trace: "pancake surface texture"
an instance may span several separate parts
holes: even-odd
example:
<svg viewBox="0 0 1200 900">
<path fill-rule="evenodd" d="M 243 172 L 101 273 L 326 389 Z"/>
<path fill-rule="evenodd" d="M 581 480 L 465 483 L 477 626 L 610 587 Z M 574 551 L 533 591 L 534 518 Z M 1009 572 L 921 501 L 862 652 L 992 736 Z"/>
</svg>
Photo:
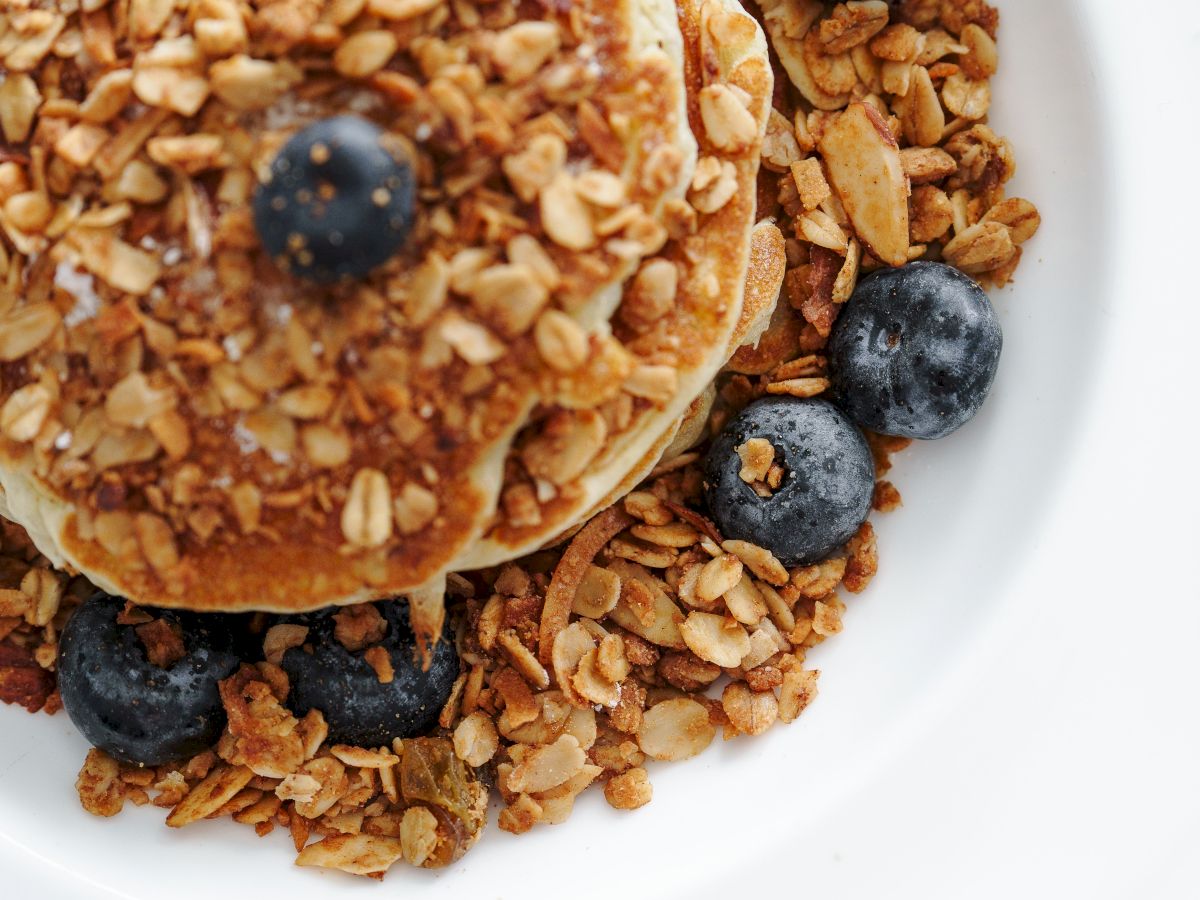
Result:
<svg viewBox="0 0 1200 900">
<path fill-rule="evenodd" d="M 84 52 L 60 55 L 32 33 L 2 58 L 5 154 L 0 165 L 0 203 L 4 248 L 0 287 L 0 512 L 25 526 L 46 556 L 141 604 L 209 610 L 303 610 L 403 593 L 437 582 L 493 518 L 511 440 L 539 404 L 593 393 L 608 380 L 616 343 L 605 335 L 625 281 L 668 242 L 670 215 L 694 179 L 697 149 L 688 127 L 682 40 L 667 0 L 586 0 L 563 5 L 370 1 L 364 4 L 297 3 L 248 5 L 212 1 L 151 16 L 82 16 L 74 4 L 51 5 L 15 26 L 76 35 Z M 380 145 L 412 174 L 415 200 L 412 226 L 399 253 L 363 277 L 321 284 L 298 277 L 259 243 L 252 208 L 255 191 L 288 139 L 315 121 L 354 115 L 383 130 Z"/>
<path fill-rule="evenodd" d="M 650 472 L 672 440 L 681 418 L 728 359 L 740 319 L 755 212 L 755 186 L 773 86 L 765 39 L 757 23 L 733 0 L 677 3 L 684 48 L 690 122 L 701 149 L 687 202 L 680 205 L 671 240 L 655 258 L 645 261 L 626 289 L 609 338 L 619 346 L 608 385 L 596 393 L 563 392 L 540 410 L 534 423 L 519 436 L 507 463 L 500 510 L 486 535 L 457 560 L 455 568 L 481 568 L 520 556 L 558 537 L 632 487 Z"/>
</svg>

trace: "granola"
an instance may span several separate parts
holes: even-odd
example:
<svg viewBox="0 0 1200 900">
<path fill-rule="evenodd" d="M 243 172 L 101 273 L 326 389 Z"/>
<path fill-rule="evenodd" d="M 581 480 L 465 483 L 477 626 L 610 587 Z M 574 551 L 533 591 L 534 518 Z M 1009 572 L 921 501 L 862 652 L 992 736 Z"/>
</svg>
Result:
<svg viewBox="0 0 1200 900">
<path fill-rule="evenodd" d="M 837 560 L 786 571 L 768 553 L 744 542 L 716 542 L 689 521 L 699 503 L 701 474 L 690 465 L 658 477 L 574 537 L 565 549 L 467 578 L 453 610 L 464 668 L 463 686 L 443 708 L 437 734 L 380 748 L 330 744 L 319 712 L 299 721 L 280 704 L 289 691 L 287 676 L 271 661 L 244 667 L 220 686 L 229 725 L 216 747 L 188 760 L 149 769 L 119 763 L 93 749 L 78 779 L 81 802 L 96 815 L 114 816 L 126 801 L 165 807 L 167 824 L 178 828 L 200 819 L 227 816 L 262 835 L 285 828 L 297 849 L 297 863 L 377 876 L 400 860 L 425 867 L 444 865 L 468 849 L 482 830 L 487 782 L 496 786 L 504 803 L 499 827 L 516 833 L 565 819 L 576 795 L 597 780 L 615 809 L 635 809 L 649 802 L 652 790 L 646 762 L 685 759 L 704 751 L 722 727 L 727 736 L 762 733 L 775 721 L 791 722 L 814 697 L 819 671 L 806 667 L 806 652 L 840 629 L 839 585 L 860 592 L 873 574 L 873 545 L 856 539 Z M 16 526 L 6 526 L 4 566 L 27 567 L 19 579 L 32 587 L 44 569 Z M 340 612 L 339 639 L 354 647 L 378 638 L 372 607 Z M 279 624 L 261 632 L 267 659 L 304 642 L 304 629 Z M 621 542 L 637 533 L 649 545 L 670 547 L 673 554 L 637 564 L 621 556 Z M 23 620 L 2 645 L 17 648 L 47 635 L 45 630 Z M 563 629 L 554 625 L 563 591 L 573 591 Z M 537 659 L 545 646 L 553 665 L 543 669 Z M 87 585 L 73 583 L 72 597 L 86 593 Z M 151 618 L 129 609 L 129 622 Z M 31 618 L 37 603 L 22 593 Z M 53 653 L 44 671 L 52 684 Z M 429 781 L 429 768 L 449 774 Z M 0 684 L 8 691 L 7 661 Z"/>
<path fill-rule="evenodd" d="M 795 720 L 817 696 L 819 675 L 807 653 L 842 630 L 847 596 L 865 591 L 879 567 L 875 531 L 868 520 L 838 552 L 816 564 L 788 567 L 764 546 L 726 538 L 705 514 L 699 453 L 683 452 L 661 461 L 649 477 L 556 546 L 508 564 L 451 577 L 446 603 L 462 668 L 432 734 L 372 747 L 335 743 L 320 710 L 298 718 L 284 704 L 291 688 L 281 660 L 311 640 L 306 626 L 255 621 L 263 662 L 245 665 L 219 687 L 228 722 L 218 744 L 187 760 L 144 769 L 91 750 L 76 782 L 83 808 L 101 817 L 118 814 L 125 802 L 162 807 L 172 828 L 226 815 L 261 835 L 286 830 L 300 863 L 378 878 L 398 862 L 435 869 L 460 857 L 483 832 L 489 787 L 502 799 L 499 827 L 514 834 L 566 820 L 579 793 L 596 783 L 613 809 L 636 810 L 652 800 L 651 763 L 692 758 L 717 739 L 759 734 Z M 761 1 L 776 60 L 791 82 L 777 91 L 762 151 L 757 210 L 787 232 L 782 297 L 758 343 L 732 354 L 695 444 L 712 437 L 747 404 L 764 395 L 815 397 L 829 390 L 825 341 L 860 274 L 917 259 L 943 260 L 996 286 L 1008 283 L 1041 218 L 1032 202 L 1003 193 L 1015 169 L 1012 147 L 986 124 L 997 54 L 997 12 L 981 0 Z M 145 46 L 130 72 L 115 67 L 81 95 L 63 49 L 79 43 L 111 66 L 118 60 L 112 22 L 102 6 L 72 18 L 31 2 L 0 48 L 8 74 L 0 86 L 0 126 L 11 143 L 43 130 L 35 155 L 0 162 L 4 267 L 15 257 L 70 242 L 70 262 L 127 291 L 147 290 L 162 275 L 146 250 L 104 234 L 121 222 L 141 229 L 135 205 L 159 203 L 195 172 L 221 171 L 225 190 L 244 189 L 231 148 L 172 128 L 213 95 L 234 109 L 270 103 L 295 77 L 280 57 L 304 34 L 319 38 L 333 70 L 345 78 L 371 79 L 413 34 L 402 26 L 367 27 L 439 14 L 439 0 L 370 0 L 364 27 L 342 38 L 365 4 L 280 1 L 259 7 L 249 29 L 233 3 L 205 0 L 188 40 L 224 61 L 201 72 L 192 49 L 162 35 L 177 5 L 133 0 L 123 26 Z M 361 385 L 335 397 L 319 379 L 278 396 L 279 418 L 250 418 L 262 393 L 235 356 L 269 380 L 272 361 L 311 367 L 311 335 L 288 324 L 277 356 L 259 358 L 255 336 L 237 336 L 225 347 L 185 331 L 167 333 L 131 306 L 116 305 L 94 326 L 113 342 L 210 370 L 212 390 L 251 421 L 260 447 L 302 447 L 318 468 L 350 467 L 337 528 L 354 547 L 372 547 L 425 530 L 438 516 L 438 498 L 415 480 L 393 498 L 388 477 L 371 465 L 348 465 L 357 448 L 328 412 L 371 417 L 379 399 Z M 578 204 L 616 205 L 628 187 L 599 172 L 580 174 L 570 192 L 552 170 L 563 148 L 533 139 L 518 159 L 503 160 L 530 199 L 541 196 L 546 241 L 513 237 L 506 264 L 460 257 L 420 268 L 406 314 L 421 317 L 423 300 L 467 279 L 482 309 L 505 296 L 549 368 L 568 372 L 592 352 L 571 317 L 557 308 L 526 316 L 549 301 L 524 275 L 560 269 L 553 246 L 582 250 L 591 238 Z M 57 639 L 73 608 L 93 591 L 86 579 L 56 571 L 20 528 L 0 519 L 0 700 L 54 713 Z M 181 473 L 169 489 L 140 484 L 160 505 L 118 526 L 98 515 L 92 527 L 156 572 L 175 570 L 171 532 L 178 515 L 193 534 L 272 532 L 280 518 L 333 510 L 325 487 L 264 492 L 250 481 L 231 485 L 219 502 L 204 493 L 205 473 Z M 200 431 L 177 415 L 176 382 L 133 372 L 112 383 L 101 409 L 78 405 L 69 477 L 107 495 L 88 466 L 162 451 L 179 460 Z M 587 469 L 599 418 L 548 421 L 524 464 L 541 478 L 561 482 Z M 35 380 L 10 393 L 0 413 L 0 431 L 11 442 L 39 444 L 63 409 L 62 385 Z M 508 25 L 492 48 L 498 79 L 517 85 L 559 52 L 560 32 L 531 21 Z M 57 338 L 64 311 L 44 297 L 3 311 L 0 360 L 14 365 Z M 342 647 L 362 652 L 382 684 L 395 677 L 377 609 L 365 604 L 337 613 L 335 634 Z M 677 269 L 651 260 L 638 270 L 620 316 L 635 325 L 660 318 L 676 288 Z M 715 144 L 737 147 L 750 133 L 736 92 L 719 85 L 700 94 L 698 110 Z M 741 479 L 764 498 L 780 488 L 785 475 L 771 442 L 753 439 L 737 447 Z M 872 506 L 880 514 L 901 506 L 900 492 L 885 476 L 908 439 L 867 434 L 877 473 Z M 155 665 L 167 665 L 183 651 L 167 623 L 130 606 L 125 613 Z M 91 166 L 101 175 L 106 206 L 62 211 L 60 186 Z M 384 79 L 411 104 L 426 90 L 462 143 L 456 87 Z M 486 367 L 495 348 L 462 317 L 441 335 L 461 358 Z M 694 210 L 717 206 L 729 188 L 720 164 L 701 161 L 691 185 Z M 669 391 L 670 370 L 644 365 L 621 376 L 626 393 L 645 400 Z M 531 486 L 529 497 L 506 496 L 502 510 L 513 522 L 540 503 Z M 196 209 L 186 190 L 167 209 L 185 231 Z M 143 114 L 109 131 L 132 94 L 145 105 Z M 54 52 L 53 91 L 30 75 Z M 86 423 L 90 414 L 121 426 L 116 434 Z M 473 136 L 485 145 L 497 135 L 484 128 Z M 237 223 L 215 224 L 226 240 Z"/>
</svg>

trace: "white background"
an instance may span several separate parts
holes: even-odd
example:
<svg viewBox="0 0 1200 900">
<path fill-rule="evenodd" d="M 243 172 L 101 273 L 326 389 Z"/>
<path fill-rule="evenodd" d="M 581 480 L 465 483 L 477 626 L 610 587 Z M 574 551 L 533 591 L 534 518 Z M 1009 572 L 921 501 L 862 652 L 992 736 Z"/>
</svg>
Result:
<svg viewBox="0 0 1200 900">
<path fill-rule="evenodd" d="M 1014 187 L 1039 203 L 1047 220 L 1018 276 L 1017 288 L 995 298 L 1007 332 L 1001 379 L 984 415 L 959 436 L 907 453 L 896 474 L 907 505 L 880 523 L 881 576 L 866 594 L 852 600 L 845 633 L 812 657 L 824 671 L 821 698 L 798 723 L 757 740 L 714 749 L 688 764 L 652 768 L 656 801 L 635 815 L 614 813 L 590 796 L 568 824 L 515 839 L 492 830 L 465 860 L 442 875 L 396 871 L 382 887 L 291 868 L 286 837 L 258 841 L 245 829 L 211 822 L 175 834 L 162 827 L 160 811 L 130 810 L 113 822 L 96 822 L 78 810 L 71 785 L 84 748 L 67 721 L 0 711 L 0 896 L 43 897 L 324 897 L 419 891 L 471 897 L 709 897 L 780 892 L 822 898 L 1200 898 L 1200 583 L 1192 567 L 1197 556 L 1196 359 L 1200 333 L 1200 164 L 1199 93 L 1200 11 L 1181 0 L 995 0 L 1005 14 L 994 121 L 1014 139 L 1022 168 Z"/>
</svg>

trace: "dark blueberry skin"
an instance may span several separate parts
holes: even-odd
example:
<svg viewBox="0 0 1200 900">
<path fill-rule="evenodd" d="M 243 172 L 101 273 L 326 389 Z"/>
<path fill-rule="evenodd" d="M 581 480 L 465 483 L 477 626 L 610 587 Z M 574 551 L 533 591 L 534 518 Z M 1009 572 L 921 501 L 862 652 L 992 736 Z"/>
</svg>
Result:
<svg viewBox="0 0 1200 900">
<path fill-rule="evenodd" d="M 234 673 L 243 659 L 243 624 L 238 617 L 155 610 L 146 611 L 181 628 L 187 654 L 168 669 L 150 663 L 134 627 L 116 622 L 127 601 L 101 593 L 82 604 L 65 626 L 59 643 L 58 684 L 64 707 L 73 723 L 89 742 L 123 763 L 153 766 L 189 757 L 214 745 L 227 721 L 218 691 L 218 682 Z"/>
<path fill-rule="evenodd" d="M 416 657 L 416 640 L 410 625 L 407 604 L 400 601 L 384 601 L 377 606 L 387 623 L 387 633 L 378 644 L 387 650 L 394 672 L 394 680 L 381 684 L 375 670 L 363 659 L 365 651 L 349 651 L 334 637 L 333 609 L 286 620 L 309 627 L 310 654 L 302 648 L 288 649 L 281 663 L 292 681 L 287 703 L 298 717 L 315 708 L 323 712 L 332 742 L 367 747 L 389 745 L 393 737 L 408 738 L 429 733 L 434 727 L 460 669 L 449 624 L 435 647 L 429 671 L 423 671 Z"/>
<path fill-rule="evenodd" d="M 990 393 L 1002 349 L 1002 331 L 986 294 L 970 277 L 943 263 L 919 261 L 898 268 L 879 271 L 861 280 L 836 322 L 827 347 L 834 400 L 858 425 L 881 434 L 933 440 L 951 434 L 975 416 Z"/>
<path fill-rule="evenodd" d="M 253 203 L 255 226 L 264 247 L 282 269 L 309 280 L 324 283 L 361 277 L 391 258 L 407 239 L 413 220 L 414 184 L 409 163 L 396 157 L 380 142 L 385 133 L 375 125 L 356 116 L 342 116 L 319 121 L 291 137 L 272 163 L 270 180 L 258 188 Z"/>
<path fill-rule="evenodd" d="M 839 409 L 824 400 L 771 397 L 756 401 L 742 411 L 715 440 L 705 460 L 706 499 L 710 513 L 724 537 L 747 541 L 770 550 L 785 566 L 807 565 L 824 559 L 852 537 L 869 514 L 874 486 L 874 466 L 871 452 L 861 432 Z M 775 461 L 787 471 L 781 486 L 768 498 L 759 497 L 739 475 L 743 463 L 736 449 L 752 438 L 766 439 L 775 447 Z"/>
</svg>

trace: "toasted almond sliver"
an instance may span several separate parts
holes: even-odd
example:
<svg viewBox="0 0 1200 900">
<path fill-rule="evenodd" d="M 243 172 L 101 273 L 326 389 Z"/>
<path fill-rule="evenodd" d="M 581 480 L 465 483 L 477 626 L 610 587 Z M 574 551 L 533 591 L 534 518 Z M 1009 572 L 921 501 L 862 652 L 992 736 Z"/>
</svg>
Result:
<svg viewBox="0 0 1200 900">
<path fill-rule="evenodd" d="M 831 182 L 852 224 L 857 238 L 878 258 L 891 265 L 901 265 L 907 261 L 908 239 L 908 189 L 897 144 L 886 123 L 873 106 L 859 102 L 851 105 L 826 128 L 819 142 Z"/>
<path fill-rule="evenodd" d="M 336 758 L 348 766 L 371 769 L 382 769 L 395 765 L 400 761 L 398 756 L 388 752 L 338 744 L 330 748 L 329 752 Z"/>
<path fill-rule="evenodd" d="M 191 790 L 187 795 L 172 811 L 166 821 L 169 827 L 180 827 L 201 820 L 224 805 L 246 786 L 254 776 L 253 772 L 246 766 L 219 766 Z"/>
<path fill-rule="evenodd" d="M 296 865 L 338 869 L 355 875 L 377 875 L 386 871 L 390 866 L 403 857 L 403 844 L 400 838 L 384 837 L 362 833 L 358 834 L 337 834 L 304 847 L 296 858 Z"/>
<path fill-rule="evenodd" d="M 529 683 L 538 690 L 544 690 L 550 686 L 549 674 L 536 657 L 521 641 L 514 630 L 508 629 L 499 634 L 498 643 L 506 652 L 514 666 Z"/>
</svg>

